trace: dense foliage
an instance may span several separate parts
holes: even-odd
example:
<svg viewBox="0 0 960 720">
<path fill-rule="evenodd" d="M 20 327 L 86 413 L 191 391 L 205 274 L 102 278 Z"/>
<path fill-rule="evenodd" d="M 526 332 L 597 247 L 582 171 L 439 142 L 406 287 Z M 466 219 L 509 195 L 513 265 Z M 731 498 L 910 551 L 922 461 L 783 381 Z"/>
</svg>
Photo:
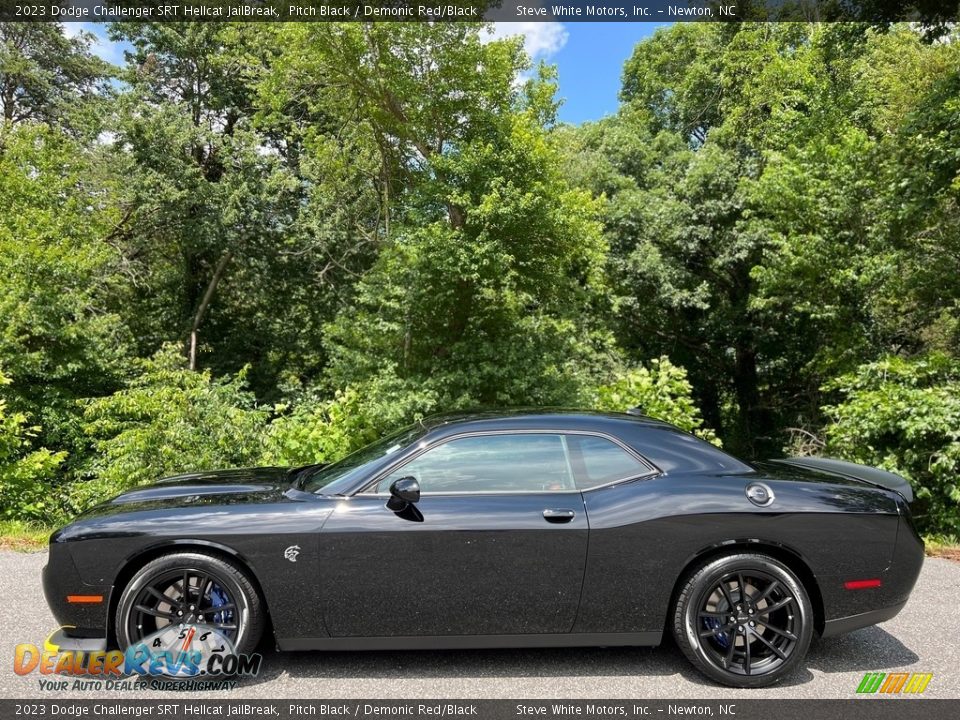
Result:
<svg viewBox="0 0 960 720">
<path fill-rule="evenodd" d="M 619 412 L 635 408 L 652 417 L 666 419 L 680 428 L 718 445 L 722 444 L 711 428 L 703 427 L 703 420 L 692 398 L 692 388 L 685 370 L 672 364 L 667 356 L 650 360 L 649 367 L 640 366 L 625 369 L 613 377 L 610 382 L 598 387 L 591 406 L 599 410 Z"/>
<path fill-rule="evenodd" d="M 960 327 L 960 37 L 924 35 L 912 27 L 841 24 L 680 24 L 657 31 L 625 64 L 619 113 L 576 128 L 556 123 L 556 70 L 532 66 L 518 39 L 492 40 L 483 26 L 466 24 L 130 24 L 112 25 L 110 34 L 133 48 L 120 68 L 95 58 L 89 34 L 66 37 L 57 25 L 0 25 L 0 364 L 6 374 L 0 392 L 0 513 L 5 518 L 56 522 L 125 488 L 188 469 L 256 463 L 328 462 L 416 417 L 443 410 L 516 405 L 588 406 L 616 410 L 636 406 L 746 456 L 790 451 L 792 439 L 805 437 L 804 447 L 903 472 L 917 486 L 919 520 L 928 532 L 958 533 Z"/>
<path fill-rule="evenodd" d="M 0 512 L 5 520 L 10 518 L 34 520 L 46 518 L 51 510 L 50 494 L 54 472 L 65 457 L 64 452 L 54 453 L 45 448 L 32 449 L 32 440 L 41 428 L 28 425 L 28 419 L 24 413 L 9 411 L 5 397 L 0 394 Z M 0 392 L 12 381 L 0 371 Z"/>
<path fill-rule="evenodd" d="M 214 379 L 209 370 L 192 371 L 184 367 L 179 349 L 165 344 L 154 357 L 136 361 L 137 373 L 121 389 L 111 395 L 84 402 L 82 421 L 83 431 L 92 440 L 93 454 L 83 472 L 95 479 L 77 485 L 69 500 L 74 507 L 81 508 L 135 485 L 198 468 L 234 467 L 255 464 L 261 455 L 266 413 L 255 407 L 255 398 L 244 387 L 244 373 Z"/>
<path fill-rule="evenodd" d="M 917 503 L 913 510 L 919 523 L 954 536 L 960 536 L 960 515 L 956 512 L 960 499 L 960 365 L 942 354 L 909 360 L 892 356 L 863 366 L 855 372 L 832 381 L 830 388 L 839 392 L 843 398 L 839 404 L 824 408 L 828 421 L 824 431 L 827 452 L 856 461 L 887 469 L 909 478 L 916 489 Z"/>
</svg>

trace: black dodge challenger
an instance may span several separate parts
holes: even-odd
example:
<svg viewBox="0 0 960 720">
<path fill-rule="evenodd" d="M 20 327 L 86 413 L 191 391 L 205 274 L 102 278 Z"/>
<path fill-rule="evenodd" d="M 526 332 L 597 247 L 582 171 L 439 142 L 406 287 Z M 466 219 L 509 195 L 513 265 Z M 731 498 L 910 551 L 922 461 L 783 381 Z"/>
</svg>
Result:
<svg viewBox="0 0 960 720">
<path fill-rule="evenodd" d="M 923 546 L 910 517 L 911 487 L 899 475 L 829 459 L 800 458 L 748 464 L 668 424 L 639 416 L 578 411 L 524 411 L 437 416 L 413 425 L 330 465 L 219 471 L 177 476 L 123 494 L 89 511 L 52 536 L 44 580 L 46 599 L 63 628 L 57 636 L 62 648 L 125 647 L 166 633 L 175 644 L 187 625 L 213 627 L 241 653 L 254 650 L 268 626 L 281 650 L 325 650 L 658 645 L 669 631 L 692 663 L 713 680 L 742 688 L 772 684 L 801 664 L 814 634 L 827 637 L 890 620 L 905 604 L 923 564 Z"/>
</svg>

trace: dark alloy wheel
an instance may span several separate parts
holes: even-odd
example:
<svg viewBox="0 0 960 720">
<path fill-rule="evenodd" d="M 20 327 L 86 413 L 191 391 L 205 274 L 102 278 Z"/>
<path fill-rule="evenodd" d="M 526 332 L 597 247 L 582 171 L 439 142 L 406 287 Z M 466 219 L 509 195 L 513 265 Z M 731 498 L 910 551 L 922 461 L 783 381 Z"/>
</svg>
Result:
<svg viewBox="0 0 960 720">
<path fill-rule="evenodd" d="M 263 611 L 259 595 L 250 580 L 240 569 L 221 559 L 199 553 L 175 553 L 162 556 L 148 563 L 136 573 L 122 593 L 117 609 L 115 623 L 118 644 L 123 649 L 174 628 L 197 626 L 213 629 L 227 639 L 237 653 L 253 652 L 263 631 Z"/>
<path fill-rule="evenodd" d="M 674 632 L 679 646 L 690 661 L 708 676 L 721 683 L 737 687 L 758 687 L 773 684 L 794 670 L 805 656 L 812 637 L 813 613 L 808 594 L 794 574 L 783 564 L 771 557 L 759 554 L 739 554 L 713 559 L 691 574 L 679 594 L 674 616 Z"/>
</svg>

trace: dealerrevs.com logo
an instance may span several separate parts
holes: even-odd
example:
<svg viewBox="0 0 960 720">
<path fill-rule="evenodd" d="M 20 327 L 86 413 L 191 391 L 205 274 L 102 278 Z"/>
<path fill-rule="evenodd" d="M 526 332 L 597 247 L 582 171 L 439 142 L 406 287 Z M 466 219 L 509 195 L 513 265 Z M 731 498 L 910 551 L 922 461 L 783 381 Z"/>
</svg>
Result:
<svg viewBox="0 0 960 720">
<path fill-rule="evenodd" d="M 203 690 L 232 689 L 237 681 L 226 678 L 240 676 L 252 677 L 259 673 L 262 661 L 261 654 L 237 653 L 228 637 L 213 627 L 198 624 L 169 626 L 124 650 L 84 651 L 61 649 L 48 640 L 42 649 L 31 643 L 18 644 L 14 651 L 14 672 L 19 675 L 40 674 L 40 689 L 50 691 L 68 690 L 115 691 L 170 688 Z"/>
<path fill-rule="evenodd" d="M 933 673 L 892 673 L 874 672 L 865 674 L 857 688 L 855 693 L 862 694 L 920 694 L 924 692 L 933 677 Z"/>
</svg>

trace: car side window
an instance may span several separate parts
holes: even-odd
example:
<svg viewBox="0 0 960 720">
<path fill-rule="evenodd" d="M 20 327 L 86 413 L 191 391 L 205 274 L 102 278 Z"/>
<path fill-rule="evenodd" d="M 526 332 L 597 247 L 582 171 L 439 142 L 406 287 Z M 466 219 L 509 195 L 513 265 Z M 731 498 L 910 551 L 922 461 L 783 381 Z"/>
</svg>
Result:
<svg viewBox="0 0 960 720">
<path fill-rule="evenodd" d="M 577 484 L 580 489 L 586 489 L 640 476 L 651 472 L 651 468 L 614 442 L 604 437 L 589 435 L 570 435 L 568 439 L 571 463 L 575 470 L 577 478 Z"/>
<path fill-rule="evenodd" d="M 392 472 L 377 483 L 375 492 L 388 494 L 390 485 L 397 479 L 410 476 L 419 482 L 422 493 L 505 492 L 533 492 L 575 490 L 576 486 L 566 447 L 566 438 L 558 434 L 542 433 L 493 434 L 457 438 L 433 448 Z"/>
</svg>

